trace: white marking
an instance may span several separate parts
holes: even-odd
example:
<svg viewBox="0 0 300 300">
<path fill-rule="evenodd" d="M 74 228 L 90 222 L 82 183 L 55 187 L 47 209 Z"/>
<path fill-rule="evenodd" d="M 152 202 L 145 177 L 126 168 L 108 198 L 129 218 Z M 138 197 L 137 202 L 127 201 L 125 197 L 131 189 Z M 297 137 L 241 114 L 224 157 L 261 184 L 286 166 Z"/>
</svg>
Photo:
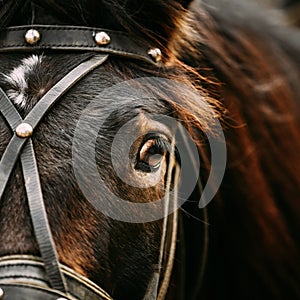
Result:
<svg viewBox="0 0 300 300">
<path fill-rule="evenodd" d="M 33 55 L 30 57 L 26 58 L 21 61 L 21 65 L 13 69 L 9 75 L 4 75 L 5 81 L 13 87 L 7 91 L 8 97 L 17 105 L 21 107 L 25 106 L 28 99 L 26 95 L 26 90 L 28 87 L 26 80 L 29 74 L 33 72 L 35 67 L 42 62 L 42 56 Z"/>
</svg>

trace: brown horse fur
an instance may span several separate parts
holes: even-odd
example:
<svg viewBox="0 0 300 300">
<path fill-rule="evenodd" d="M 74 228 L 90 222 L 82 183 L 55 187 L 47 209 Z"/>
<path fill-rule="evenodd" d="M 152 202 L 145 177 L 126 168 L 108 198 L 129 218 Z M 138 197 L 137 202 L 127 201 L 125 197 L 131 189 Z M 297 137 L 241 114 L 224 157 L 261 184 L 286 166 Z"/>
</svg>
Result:
<svg viewBox="0 0 300 300">
<path fill-rule="evenodd" d="M 162 49 L 165 66 L 159 70 L 144 64 L 113 58 L 105 66 L 106 72 L 120 79 L 127 79 L 149 75 L 165 77 L 185 83 L 200 93 L 215 110 L 222 123 L 226 137 L 228 156 L 226 173 L 218 194 L 205 210 L 198 209 L 199 190 L 195 190 L 190 200 L 182 208 L 179 238 L 174 272 L 168 295 L 169 299 L 300 299 L 300 205 L 298 199 L 300 192 L 300 102 L 300 33 L 276 23 L 266 11 L 261 11 L 259 6 L 236 1 L 207 0 L 203 2 L 197 1 L 154 0 L 142 1 L 133 0 L 79 1 L 50 0 L 46 1 L 2 1 L 1 26 L 26 24 L 30 22 L 32 7 L 37 11 L 35 23 L 43 23 L 46 14 L 48 23 L 95 26 L 125 31 L 134 36 L 148 40 Z M 63 203 L 48 208 L 60 257 L 63 262 L 100 283 L 118 299 L 139 299 L 145 288 L 132 288 L 126 295 L 130 278 L 119 276 L 115 265 L 126 263 L 120 257 L 129 252 L 125 244 L 119 249 L 117 244 L 122 238 L 123 227 L 107 220 L 98 221 L 101 217 L 88 205 L 74 189 L 72 180 L 68 179 L 70 189 L 64 189 Z M 1 240 L 0 253 L 19 251 L 26 253 L 38 250 L 33 240 L 26 206 L 19 190 L 23 182 L 17 169 L 14 184 L 10 183 L 10 194 L 20 195 L 13 209 L 10 205 L 1 203 Z M 170 91 L 170 95 L 164 95 L 169 112 L 182 121 L 198 144 L 203 164 L 203 182 L 209 169 L 209 152 L 201 129 L 208 127 L 211 120 L 201 109 L 200 104 L 187 99 L 181 99 L 182 105 L 175 104 L 176 92 Z M 61 75 L 62 67 L 67 71 L 77 60 L 67 60 L 65 66 L 54 68 L 54 60 L 62 61 L 59 56 L 52 56 L 42 68 L 51 66 L 58 72 L 43 80 L 49 88 Z M 46 144 L 37 147 L 41 166 L 50 154 L 56 156 L 61 146 L 49 139 Z M 41 177 L 47 193 L 62 193 L 59 188 L 50 191 L 50 187 L 58 184 L 57 179 L 46 180 L 42 177 L 50 175 L 42 167 Z M 144 228 L 153 238 L 158 240 L 159 226 L 144 224 Z M 1 153 L 7 142 L 7 129 L 0 125 Z M 55 166 L 58 178 L 68 177 L 67 170 Z M 1 55 L 1 72 L 9 71 L 9 64 L 3 61 L 7 58 Z M 16 231 L 8 232 L 22 223 L 24 229 L 17 236 Z M 141 226 L 132 225 L 132 233 L 138 237 Z M 131 263 L 149 272 L 146 266 L 141 266 L 134 256 Z M 155 245 L 147 252 L 150 256 L 158 250 Z M 20 217 L 8 219 L 11 210 Z M 66 150 L 64 159 L 68 161 L 70 153 Z M 40 127 L 40 132 L 47 129 L 47 123 Z M 104 74 L 95 72 L 94 79 Z M 208 214 L 208 223 L 201 220 Z M 118 283 L 125 278 L 125 287 Z M 10 201 L 10 196 L 6 195 L 6 202 Z M 138 251 L 147 251 L 141 246 Z M 57 206 L 61 211 L 57 217 Z M 60 141 L 71 137 L 63 136 Z"/>
</svg>

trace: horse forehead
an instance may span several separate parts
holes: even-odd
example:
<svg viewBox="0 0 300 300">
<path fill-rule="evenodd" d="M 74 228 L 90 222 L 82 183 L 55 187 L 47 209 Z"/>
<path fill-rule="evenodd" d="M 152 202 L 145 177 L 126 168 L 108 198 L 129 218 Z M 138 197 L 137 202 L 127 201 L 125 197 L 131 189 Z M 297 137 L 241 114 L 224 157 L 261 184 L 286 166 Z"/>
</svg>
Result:
<svg viewBox="0 0 300 300">
<path fill-rule="evenodd" d="M 12 69 L 9 73 L 4 75 L 5 82 L 9 85 L 9 89 L 7 90 L 7 94 L 10 99 L 18 106 L 22 108 L 26 106 L 27 102 L 29 101 L 28 90 L 29 86 L 28 85 L 28 81 L 31 76 L 34 75 L 37 69 L 41 64 L 43 57 L 40 55 L 32 55 L 22 59 L 19 65 Z"/>
</svg>

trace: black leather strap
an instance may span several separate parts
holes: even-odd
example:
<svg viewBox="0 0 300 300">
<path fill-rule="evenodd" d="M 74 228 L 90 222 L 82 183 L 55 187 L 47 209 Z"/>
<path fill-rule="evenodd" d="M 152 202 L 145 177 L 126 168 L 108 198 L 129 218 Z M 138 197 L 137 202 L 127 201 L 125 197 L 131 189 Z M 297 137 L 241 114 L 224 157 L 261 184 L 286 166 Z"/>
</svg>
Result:
<svg viewBox="0 0 300 300">
<path fill-rule="evenodd" d="M 12 130 L 15 131 L 16 127 L 22 122 L 22 119 L 19 114 L 15 107 L 11 102 L 3 90 L 0 87 L 0 94 L 1 112 L 3 116 L 4 116 Z"/>
<path fill-rule="evenodd" d="M 38 242 L 41 254 L 45 261 L 45 267 L 48 275 L 48 279 L 52 287 L 62 292 L 66 291 L 64 279 L 60 271 L 55 245 L 52 236 L 44 204 L 38 170 L 36 162 L 32 140 L 30 138 L 26 144 L 21 155 L 21 160 L 24 178 L 27 194 L 31 218 L 32 220 L 36 238 Z M 22 119 L 18 112 L 2 90 L 0 90 L 2 102 L 4 105 L 5 111 L 2 113 L 14 132 L 17 125 L 21 123 Z M 18 156 L 17 150 L 19 149 L 13 143 L 8 145 L 13 149 L 9 149 L 5 153 L 9 155 L 9 158 L 3 160 L 3 161 L 11 164 L 7 165 L 12 168 Z"/>
<path fill-rule="evenodd" d="M 38 170 L 32 140 L 29 139 L 21 155 L 21 160 L 29 206 L 31 218 L 36 239 L 38 243 L 40 252 L 45 264 L 45 267 L 48 279 L 52 288 L 65 293 L 68 289 L 66 285 L 64 277 L 61 272 L 58 261 L 58 256 L 52 235 L 44 203 Z"/>
<path fill-rule="evenodd" d="M 3 291 L 5 296 L 5 300 L 17 300 L 21 299 L 32 300 L 55 300 L 59 299 L 70 300 L 74 300 L 74 298 L 66 298 L 66 296 L 54 290 L 41 288 L 33 285 L 15 284 L 5 284 L 0 286 Z"/>
<path fill-rule="evenodd" d="M 53 292 L 49 285 L 43 262 L 37 257 L 22 255 L 14 255 L 0 258 L 0 287 L 3 288 L 6 284 L 17 286 L 21 283 L 29 289 L 33 286 L 40 290 L 40 292 L 45 295 L 37 299 L 46 299 L 47 291 Z M 69 299 L 69 296 L 72 296 L 72 299 L 89 300 L 112 300 L 109 294 L 108 294 L 96 284 L 67 267 L 63 265 L 59 265 L 66 281 L 68 288 L 68 293 L 62 294 L 58 292 L 61 297 Z M 8 298 L 8 300 L 12 300 L 19 299 L 19 297 L 13 298 Z M 29 296 L 28 300 L 33 300 Z"/>
<path fill-rule="evenodd" d="M 89 60 L 80 64 L 80 65 L 75 68 L 62 79 L 43 96 L 30 113 L 26 117 L 23 122 L 29 123 L 34 130 L 42 118 L 60 98 L 65 93 L 81 79 L 81 78 L 101 64 L 107 59 L 108 55 L 97 55 Z M 3 155 L 0 162 L 0 200 L 4 192 L 4 189 L 17 159 L 27 139 L 23 138 L 19 138 L 16 134 L 14 134 Z M 8 108 L 10 101 L 7 97 L 5 97 L 2 92 L 0 99 L 1 102 L 0 111 L 5 117 L 11 113 L 11 109 Z M 11 122 L 18 123 L 20 120 L 11 120 Z"/>
<path fill-rule="evenodd" d="M 38 25 L 25 25 L 27 26 L 15 27 L 11 27 L 0 30 L 0 52 L 17 51 L 49 50 L 62 50 L 85 51 L 102 52 L 145 61 L 149 63 L 154 63 L 153 59 L 148 54 L 148 50 L 154 46 L 147 44 L 128 36 L 125 32 L 120 32 L 103 29 L 86 27 L 70 26 Z M 41 38 L 37 44 L 33 46 L 26 43 L 25 38 L 25 34 L 30 29 L 35 29 L 40 32 Z M 95 34 L 101 31 L 106 32 L 111 38 L 110 43 L 106 45 L 97 45 L 94 39 Z"/>
<path fill-rule="evenodd" d="M 3 155 L 0 162 L 0 199 L 2 196 L 13 168 L 21 152 L 21 160 L 31 217 L 35 234 L 44 263 L 49 282 L 52 288 L 62 292 L 67 290 L 64 278 L 59 267 L 58 258 L 52 236 L 44 204 L 37 166 L 32 141 L 30 138 L 21 138 L 14 134 Z M 0 88 L 0 110 L 14 132 L 17 125 L 23 122 L 29 123 L 35 129 L 43 117 L 57 101 L 67 91 L 79 80 L 88 73 L 107 60 L 108 55 L 97 55 L 92 58 L 82 63 L 74 69 L 63 78 L 43 96 L 30 113 L 23 120 L 9 99 Z"/>
</svg>

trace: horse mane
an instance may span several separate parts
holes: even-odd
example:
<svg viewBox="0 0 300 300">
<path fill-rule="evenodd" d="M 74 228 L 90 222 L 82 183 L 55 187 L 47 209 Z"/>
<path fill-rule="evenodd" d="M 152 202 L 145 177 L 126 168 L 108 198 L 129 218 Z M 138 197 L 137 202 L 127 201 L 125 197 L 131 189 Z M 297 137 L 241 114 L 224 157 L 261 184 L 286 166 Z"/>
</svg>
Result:
<svg viewBox="0 0 300 300">
<path fill-rule="evenodd" d="M 210 245 L 206 279 L 203 284 L 205 293 L 208 299 L 229 298 L 255 299 L 269 297 L 273 299 L 284 299 L 288 294 L 290 299 L 299 298 L 300 290 L 298 285 L 299 277 L 299 231 L 300 227 L 299 216 L 300 211 L 297 199 L 300 183 L 299 173 L 300 169 L 299 149 L 300 149 L 299 112 L 299 54 L 293 56 L 292 51 L 299 51 L 299 32 L 286 29 L 285 38 L 283 42 L 283 29 L 263 19 L 241 17 L 241 10 L 235 7 L 236 1 L 231 1 L 233 5 L 222 6 L 221 1 L 211 1 L 220 4 L 217 9 L 208 9 L 206 14 L 199 14 L 200 9 L 196 9 L 195 17 L 204 16 L 202 22 L 197 19 L 197 29 L 202 39 L 197 46 L 216 78 L 222 82 L 219 91 L 219 99 L 227 111 L 224 121 L 228 153 L 227 170 L 220 191 L 220 198 L 213 201 L 209 207 Z M 193 55 L 189 60 L 195 65 L 197 58 Z M 290 31 L 290 40 L 286 39 L 286 33 Z"/>
<path fill-rule="evenodd" d="M 195 191 L 190 200 L 183 208 L 181 230 L 187 233 L 182 238 L 183 247 L 178 251 L 173 288 L 181 288 L 186 299 L 225 299 L 229 298 L 250 299 L 298 299 L 300 295 L 300 256 L 300 206 L 298 202 L 300 182 L 300 133 L 299 128 L 300 100 L 300 32 L 274 22 L 273 14 L 260 13 L 258 6 L 238 1 L 207 0 L 203 3 L 187 1 L 121 1 L 117 0 L 95 1 L 75 1 L 49 0 L 31 2 L 44 7 L 66 18 L 69 24 L 107 27 L 125 31 L 134 36 L 149 40 L 162 48 L 165 57 L 166 67 L 159 70 L 148 69 L 135 63 L 128 63 L 122 68 L 118 62 L 108 65 L 121 74 L 126 70 L 127 78 L 134 77 L 135 71 L 145 71 L 149 74 L 163 76 L 189 84 L 205 95 L 220 116 L 226 137 L 228 154 L 227 168 L 222 185 L 216 197 L 202 213 L 197 207 L 199 191 Z M 0 26 L 14 25 L 30 17 L 30 2 L 25 0 L 5 0 L 0 11 Z M 189 103 L 189 110 L 180 111 L 180 107 L 175 107 L 177 115 L 184 121 L 194 139 L 199 139 L 201 118 L 197 113 L 199 109 L 196 103 Z M 203 161 L 209 165 L 209 153 L 203 144 L 198 144 Z M 202 237 L 207 229 L 209 241 L 207 256 Z M 204 278 L 201 267 L 201 255 L 207 258 Z M 185 283 L 177 286 L 176 281 L 181 278 L 185 269 Z M 208 224 L 197 221 L 208 213 Z"/>
</svg>

